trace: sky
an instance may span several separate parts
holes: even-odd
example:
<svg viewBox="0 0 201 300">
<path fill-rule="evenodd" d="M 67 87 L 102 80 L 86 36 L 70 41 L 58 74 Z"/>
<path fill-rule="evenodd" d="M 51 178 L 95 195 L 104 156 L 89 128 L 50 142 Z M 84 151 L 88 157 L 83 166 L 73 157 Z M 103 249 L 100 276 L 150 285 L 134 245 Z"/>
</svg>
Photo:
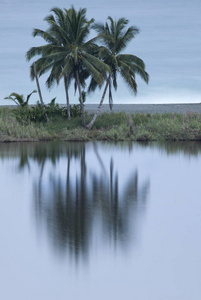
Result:
<svg viewBox="0 0 201 300">
<path fill-rule="evenodd" d="M 137 97 L 133 95 L 118 75 L 118 91 L 113 93 L 114 104 L 133 103 L 201 103 L 201 97 L 201 0 L 183 0 L 128 0 L 122 1 L 116 0 L 100 1 L 78 0 L 70 2 L 59 0 L 55 1 L 51 0 L 0 0 L 0 105 L 12 103 L 3 99 L 13 92 L 25 95 L 36 89 L 36 83 L 30 79 L 30 62 L 26 61 L 25 54 L 31 47 L 43 45 L 44 41 L 40 37 L 35 38 L 32 36 L 33 28 L 47 30 L 47 25 L 44 19 L 53 7 L 68 8 L 72 5 L 77 9 L 81 7 L 87 9 L 87 15 L 89 19 L 93 17 L 98 22 L 106 22 L 108 16 L 115 18 L 126 17 L 129 21 L 129 25 L 138 27 L 141 31 L 130 43 L 125 52 L 139 56 L 145 62 L 146 70 L 150 76 L 150 81 L 147 86 L 137 75 L 138 92 Z M 56 96 L 56 103 L 65 103 L 65 95 L 63 82 L 49 90 L 45 87 L 46 74 L 40 78 L 40 82 L 42 93 L 45 103 L 49 102 Z M 99 103 L 103 90 L 87 96 L 87 104 Z M 78 103 L 78 95 L 74 96 L 73 85 L 70 91 L 71 103 Z M 38 94 L 33 94 L 30 103 L 34 103 L 39 99 Z M 107 96 L 104 103 L 108 103 Z"/>
</svg>

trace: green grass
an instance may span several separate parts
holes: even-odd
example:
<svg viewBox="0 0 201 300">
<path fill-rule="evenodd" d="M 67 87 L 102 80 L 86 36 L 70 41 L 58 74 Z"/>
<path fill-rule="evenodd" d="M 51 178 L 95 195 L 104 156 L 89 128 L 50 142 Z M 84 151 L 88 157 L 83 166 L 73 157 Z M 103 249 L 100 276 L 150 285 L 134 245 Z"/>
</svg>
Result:
<svg viewBox="0 0 201 300">
<path fill-rule="evenodd" d="M 64 117 L 57 115 L 50 116 L 50 122 L 33 122 L 22 117 L 23 118 L 16 117 L 16 110 L 14 109 L 2 107 L 0 110 L 0 141 L 32 141 L 53 140 L 58 139 L 63 140 L 86 141 L 90 140 L 133 141 L 178 141 L 201 140 L 201 114 L 192 113 L 180 114 L 157 114 L 153 115 L 149 114 L 136 114 L 129 116 L 125 112 L 117 113 L 102 113 L 97 119 L 92 130 L 83 129 L 81 125 L 81 117 L 74 117 L 69 121 Z M 91 120 L 92 116 L 86 113 L 86 124 Z"/>
</svg>

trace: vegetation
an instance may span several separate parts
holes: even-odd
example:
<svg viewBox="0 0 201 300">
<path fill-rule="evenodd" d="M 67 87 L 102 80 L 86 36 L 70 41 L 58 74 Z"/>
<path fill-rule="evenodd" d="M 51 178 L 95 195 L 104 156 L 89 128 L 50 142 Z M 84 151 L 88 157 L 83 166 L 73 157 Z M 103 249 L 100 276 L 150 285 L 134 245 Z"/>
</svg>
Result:
<svg viewBox="0 0 201 300">
<path fill-rule="evenodd" d="M 75 10 L 73 6 L 69 9 L 52 8 L 50 15 L 44 18 L 48 25 L 47 30 L 34 29 L 33 36 L 39 36 L 45 41 L 44 45 L 30 48 L 25 57 L 30 61 L 35 57 L 38 58 L 31 64 L 30 73 L 32 79 L 36 79 L 40 101 L 34 106 L 29 106 L 28 102 L 34 91 L 24 99 L 23 95 L 13 93 L 4 99 L 10 99 L 17 104 L 17 108 L 0 108 L 0 141 L 31 141 L 60 139 L 65 140 L 111 140 L 115 141 L 122 140 L 136 141 L 163 140 L 201 140 L 201 115 L 189 113 L 185 114 L 166 114 L 146 115 L 140 114 L 128 115 L 124 113 L 105 113 L 98 115 L 106 95 L 107 90 L 109 90 L 109 102 L 111 109 L 113 104 L 112 87 L 117 91 L 117 74 L 119 73 L 133 93 L 137 93 L 136 75 L 140 76 L 148 84 L 149 76 L 145 69 L 145 65 L 142 59 L 132 54 L 125 54 L 124 51 L 129 43 L 140 30 L 135 26 L 127 27 L 129 20 L 122 18 L 115 20 L 110 16 L 105 24 L 95 23 L 94 19 L 88 20 L 86 16 L 86 9 Z M 48 89 L 63 78 L 67 102 L 66 107 L 61 107 L 55 103 L 55 98 L 48 104 L 44 105 L 40 91 L 38 77 L 49 72 L 46 82 Z M 105 85 L 99 106 L 95 114 L 89 116 L 84 110 L 84 104 L 87 93 L 103 87 Z M 70 106 L 68 91 L 71 82 L 74 82 L 74 89 L 79 91 L 79 105 Z M 88 39 L 92 29 L 96 30 L 97 35 L 91 39 Z M 93 130 L 84 130 L 93 128 Z"/>
<path fill-rule="evenodd" d="M 67 111 L 66 107 L 62 108 L 56 105 L 53 98 L 51 103 L 45 107 L 48 115 L 49 121 L 47 122 L 39 103 L 34 107 L 0 108 L 0 141 L 31 141 L 54 140 L 58 139 L 63 140 L 85 141 L 92 140 L 128 141 L 180 141 L 201 140 L 201 115 L 196 113 L 176 114 L 157 114 L 153 115 L 149 114 L 146 115 L 140 114 L 127 115 L 126 113 L 103 113 L 98 116 L 95 124 L 92 130 L 85 130 L 82 126 L 81 106 L 72 106 L 71 110 L 74 114 L 68 122 L 66 121 Z M 93 116 L 85 113 L 87 123 Z"/>
<path fill-rule="evenodd" d="M 14 92 L 9 95 L 10 96 L 3 98 L 6 100 L 10 100 L 14 102 L 16 104 L 22 107 L 23 107 L 27 106 L 30 98 L 33 93 L 36 93 L 36 90 L 32 91 L 29 95 L 28 94 L 25 101 L 24 96 L 25 95 L 21 95 L 17 93 L 14 93 Z"/>
<path fill-rule="evenodd" d="M 34 36 L 41 36 L 47 43 L 46 45 L 38 47 L 34 47 L 29 50 L 26 55 L 28 60 L 32 59 L 34 56 L 39 55 L 41 56 L 35 63 L 39 76 L 47 71 L 51 70 L 50 76 L 48 77 L 47 82 L 49 88 L 55 81 L 59 82 L 62 77 L 64 78 L 67 102 L 67 108 L 69 107 L 68 86 L 73 79 L 75 83 L 75 90 L 78 88 L 82 110 L 82 124 L 85 128 L 85 117 L 81 86 L 85 86 L 85 81 L 90 75 L 97 84 L 101 84 L 108 71 L 109 73 L 109 67 L 101 60 L 97 57 L 98 47 L 94 42 L 94 39 L 88 40 L 87 39 L 89 35 L 91 26 L 94 21 L 94 18 L 88 21 L 86 17 L 86 9 L 81 9 L 77 12 L 72 6 L 69 10 L 56 8 L 52 9 L 52 14 L 45 18 L 49 25 L 48 31 L 43 31 L 36 28 L 33 33 Z M 32 80 L 34 77 L 33 68 L 34 62 L 31 67 Z"/>
<path fill-rule="evenodd" d="M 97 117 L 105 97 L 106 92 L 109 86 L 109 101 L 112 106 L 112 100 L 111 81 L 115 89 L 117 89 L 117 72 L 119 72 L 131 90 L 137 93 L 136 74 L 139 74 L 144 81 L 148 84 L 148 75 L 146 71 L 144 62 L 139 58 L 130 54 L 121 54 L 128 44 L 135 36 L 140 31 L 135 27 L 126 28 L 129 20 L 121 18 L 117 21 L 108 16 L 110 24 L 95 24 L 94 19 L 88 20 L 86 16 L 86 9 L 80 9 L 76 11 L 73 6 L 69 10 L 65 9 L 53 8 L 50 15 L 45 18 L 49 26 L 47 30 L 34 29 L 33 36 L 38 36 L 42 37 L 46 44 L 41 46 L 31 48 L 26 54 L 27 60 L 32 60 L 36 55 L 40 57 L 31 64 L 31 78 L 36 80 L 39 87 L 38 77 L 49 71 L 51 72 L 47 79 L 46 83 L 49 89 L 55 82 L 59 83 L 62 77 L 64 81 L 67 103 L 67 111 L 68 119 L 70 119 L 70 108 L 68 90 L 71 82 L 74 81 L 75 93 L 78 88 L 82 112 L 82 126 L 86 127 L 85 115 L 84 109 L 83 90 L 86 85 L 86 80 L 90 78 L 90 83 L 88 88 L 88 92 L 94 91 L 97 87 L 101 88 L 106 81 L 106 83 L 98 110 L 91 121 L 87 126 L 88 129 L 91 129 Z M 96 30 L 98 35 L 89 40 L 87 40 L 92 28 Z M 99 40 L 99 44 L 95 43 Z"/>
</svg>

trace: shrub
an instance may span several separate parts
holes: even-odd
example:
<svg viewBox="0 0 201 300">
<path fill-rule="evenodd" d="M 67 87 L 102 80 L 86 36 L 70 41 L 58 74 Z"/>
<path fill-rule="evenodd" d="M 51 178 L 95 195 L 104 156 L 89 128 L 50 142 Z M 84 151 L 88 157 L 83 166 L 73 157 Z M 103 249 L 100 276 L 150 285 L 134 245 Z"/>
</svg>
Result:
<svg viewBox="0 0 201 300">
<path fill-rule="evenodd" d="M 76 118 L 74 117 L 80 117 L 82 113 L 81 106 L 79 103 L 78 105 L 76 105 L 70 106 L 70 110 L 71 116 L 72 117 Z"/>
<path fill-rule="evenodd" d="M 14 92 L 9 95 L 10 96 L 3 98 L 7 100 L 12 100 L 13 102 L 21 107 L 27 106 L 30 98 L 33 93 L 38 93 L 36 92 L 38 91 L 34 90 L 28 95 L 27 96 L 25 101 L 24 96 L 25 95 L 21 95 L 19 94 Z"/>
</svg>

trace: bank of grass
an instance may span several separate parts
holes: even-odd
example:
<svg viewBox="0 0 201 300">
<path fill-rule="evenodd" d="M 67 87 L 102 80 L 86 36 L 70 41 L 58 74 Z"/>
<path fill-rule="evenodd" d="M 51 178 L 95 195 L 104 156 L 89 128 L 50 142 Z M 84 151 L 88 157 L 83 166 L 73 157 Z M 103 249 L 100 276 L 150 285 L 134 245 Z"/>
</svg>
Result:
<svg viewBox="0 0 201 300">
<path fill-rule="evenodd" d="M 58 115 L 51 117 L 49 122 L 34 122 L 17 118 L 16 117 L 16 110 L 3 107 L 0 110 L 0 141 L 8 142 L 15 141 L 31 141 L 54 140 L 58 139 L 63 140 L 86 141 L 91 140 L 99 140 L 122 141 L 126 140 L 133 141 L 162 141 L 166 140 L 173 141 L 178 141 L 201 140 L 201 114 L 192 113 L 180 114 L 157 114 L 153 115 L 149 114 L 138 114 L 128 115 L 124 112 L 116 113 L 102 113 L 97 119 L 92 130 L 83 129 L 81 125 L 81 117 L 71 118 L 70 122 L 65 118 Z M 86 113 L 86 124 L 90 121 L 92 116 Z"/>
</svg>

